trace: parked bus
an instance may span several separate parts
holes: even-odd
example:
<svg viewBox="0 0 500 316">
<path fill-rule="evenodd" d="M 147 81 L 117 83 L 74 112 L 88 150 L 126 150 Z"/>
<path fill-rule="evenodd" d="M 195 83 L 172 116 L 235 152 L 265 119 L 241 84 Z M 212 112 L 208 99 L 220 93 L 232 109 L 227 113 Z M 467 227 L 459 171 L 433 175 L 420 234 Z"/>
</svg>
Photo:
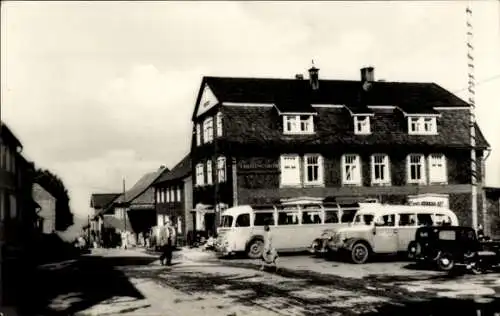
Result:
<svg viewBox="0 0 500 316">
<path fill-rule="evenodd" d="M 407 252 L 409 243 L 414 239 L 417 228 L 422 226 L 443 225 L 458 226 L 458 219 L 455 213 L 447 208 L 427 206 L 389 205 L 373 205 L 362 208 L 356 215 L 352 224 L 347 227 L 342 227 L 329 234 L 323 234 L 321 243 L 324 251 L 332 253 L 338 253 L 346 255 L 353 263 L 361 264 L 367 262 L 372 255 L 377 254 L 391 254 L 401 252 Z"/>
<path fill-rule="evenodd" d="M 264 227 L 267 223 L 271 228 L 273 239 L 273 245 L 277 250 L 290 252 L 307 250 L 310 245 L 312 239 L 325 229 L 335 229 L 350 224 L 359 208 L 359 203 L 342 205 L 334 203 L 305 203 L 303 204 L 253 206 L 247 205 L 237 206 L 225 210 L 221 216 L 221 224 L 218 230 L 218 235 L 216 243 L 216 252 L 222 256 L 230 255 L 240 252 L 246 253 L 251 258 L 258 258 L 262 255 Z"/>
</svg>

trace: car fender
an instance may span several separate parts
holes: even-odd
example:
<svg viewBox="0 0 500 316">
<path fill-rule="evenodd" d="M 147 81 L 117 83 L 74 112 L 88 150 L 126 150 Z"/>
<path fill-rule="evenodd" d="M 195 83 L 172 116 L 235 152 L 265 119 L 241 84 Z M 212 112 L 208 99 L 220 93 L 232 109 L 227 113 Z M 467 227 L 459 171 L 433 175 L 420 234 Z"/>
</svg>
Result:
<svg viewBox="0 0 500 316">
<path fill-rule="evenodd" d="M 354 245 L 359 242 L 362 242 L 368 245 L 369 250 L 371 251 L 371 247 L 369 243 L 365 239 L 361 238 L 349 238 L 345 240 L 342 246 L 342 248 L 347 250 L 350 251 L 351 251 Z"/>
</svg>

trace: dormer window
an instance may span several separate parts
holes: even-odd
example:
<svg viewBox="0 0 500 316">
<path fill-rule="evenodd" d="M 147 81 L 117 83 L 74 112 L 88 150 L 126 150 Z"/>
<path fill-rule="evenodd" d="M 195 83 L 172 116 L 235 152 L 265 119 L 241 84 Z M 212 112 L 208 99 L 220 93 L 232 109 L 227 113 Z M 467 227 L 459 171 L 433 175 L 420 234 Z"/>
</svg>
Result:
<svg viewBox="0 0 500 316">
<path fill-rule="evenodd" d="M 430 135 L 437 134 L 437 121 L 436 117 L 408 117 L 408 133 L 412 135 Z"/>
<path fill-rule="evenodd" d="M 354 116 L 354 133 L 359 135 L 362 134 L 370 134 L 371 132 L 370 121 L 370 117 L 368 116 Z"/>
<path fill-rule="evenodd" d="M 314 123 L 312 115 L 283 115 L 283 128 L 285 134 L 310 134 L 314 133 Z"/>
</svg>

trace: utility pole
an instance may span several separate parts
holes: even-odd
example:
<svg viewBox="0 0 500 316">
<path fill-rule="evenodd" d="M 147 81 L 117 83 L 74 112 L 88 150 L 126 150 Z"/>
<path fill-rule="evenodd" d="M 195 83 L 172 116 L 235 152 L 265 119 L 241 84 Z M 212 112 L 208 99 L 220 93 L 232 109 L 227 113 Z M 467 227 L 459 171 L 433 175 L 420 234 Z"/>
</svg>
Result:
<svg viewBox="0 0 500 316">
<path fill-rule="evenodd" d="M 126 189 L 125 191 L 126 186 L 125 181 L 125 177 L 123 177 L 122 182 L 123 203 L 123 208 L 124 226 L 125 244 L 125 248 L 127 248 L 128 239 L 127 230 L 127 211 L 126 204 L 127 206 L 126 199 Z"/>
<path fill-rule="evenodd" d="M 471 157 L 471 195 L 472 227 L 476 230 L 478 229 L 477 190 L 477 170 L 476 147 L 476 134 L 475 125 L 476 121 L 475 114 L 475 89 L 474 64 L 473 49 L 474 51 L 473 42 L 472 8 L 472 1 L 469 0 L 466 10 L 467 41 L 468 82 L 468 97 L 470 116 L 470 135 Z"/>
<path fill-rule="evenodd" d="M 218 131 L 217 114 L 216 116 L 215 123 L 215 127 L 212 131 L 214 135 L 214 154 L 213 165 L 215 165 L 215 169 L 214 190 L 214 218 L 213 237 L 217 236 L 217 230 L 218 224 L 220 220 L 220 210 L 218 206 L 219 202 L 218 196 L 219 186 L 219 167 L 217 158 L 218 152 L 217 139 L 218 135 Z"/>
</svg>

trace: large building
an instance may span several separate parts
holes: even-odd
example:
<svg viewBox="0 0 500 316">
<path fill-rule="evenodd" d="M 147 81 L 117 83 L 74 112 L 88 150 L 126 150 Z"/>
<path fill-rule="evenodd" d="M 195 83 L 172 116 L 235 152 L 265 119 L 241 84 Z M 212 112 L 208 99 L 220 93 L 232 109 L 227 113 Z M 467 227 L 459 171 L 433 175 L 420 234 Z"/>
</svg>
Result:
<svg viewBox="0 0 500 316">
<path fill-rule="evenodd" d="M 203 77 L 193 114 L 192 164 L 194 205 L 210 205 L 218 211 L 218 205 L 229 205 L 278 203 L 284 200 L 301 197 L 316 200 L 350 201 L 369 198 L 375 198 L 382 202 L 443 205 L 449 207 L 457 213 L 462 224 L 471 224 L 471 181 L 469 125 L 469 104 L 435 83 L 420 83 L 376 81 L 373 67 L 361 69 L 361 80 L 319 80 L 319 69 L 313 67 L 309 71 L 309 80 L 300 75 L 290 79 Z M 484 166 L 483 153 L 490 147 L 476 125 L 479 193 Z M 478 194 L 478 206 L 482 205 Z"/>
<path fill-rule="evenodd" d="M 20 296 L 21 285 L 30 281 L 25 279 L 29 268 L 29 260 L 23 259 L 26 254 L 25 252 L 35 237 L 36 213 L 35 209 L 36 205 L 32 198 L 31 192 L 33 183 L 34 171 L 34 165 L 22 156 L 22 144 L 4 123 L 0 121 L 0 305 L 15 305 L 16 298 Z"/>
<path fill-rule="evenodd" d="M 49 234 L 56 231 L 56 198 L 46 190 L 38 183 L 33 184 L 32 192 L 33 198 L 39 207 L 37 214 L 38 216 L 38 227 L 40 231 L 45 234 Z"/>
<path fill-rule="evenodd" d="M 162 226 L 166 224 L 175 226 L 177 230 L 177 234 L 180 243 L 185 243 L 188 238 L 188 232 L 193 231 L 195 219 L 193 211 L 192 190 L 191 161 L 189 153 L 176 165 L 170 171 L 165 173 L 156 180 L 154 184 L 155 190 L 155 199 L 157 218 L 157 225 Z"/>
</svg>

